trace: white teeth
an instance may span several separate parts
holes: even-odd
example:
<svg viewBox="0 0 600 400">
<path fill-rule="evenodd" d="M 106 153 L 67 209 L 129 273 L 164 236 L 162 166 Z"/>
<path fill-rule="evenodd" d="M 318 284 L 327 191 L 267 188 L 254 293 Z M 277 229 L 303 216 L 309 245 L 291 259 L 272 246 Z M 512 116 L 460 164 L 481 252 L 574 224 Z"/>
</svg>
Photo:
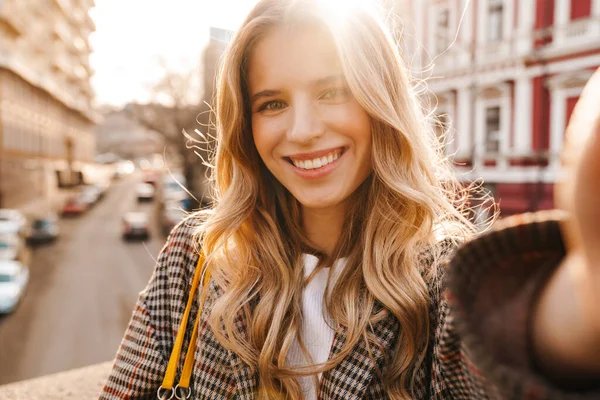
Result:
<svg viewBox="0 0 600 400">
<path fill-rule="evenodd" d="M 328 164 L 333 162 L 339 158 L 341 154 L 341 150 L 337 150 L 325 156 L 311 160 L 292 160 L 293 164 L 298 168 L 309 170 L 314 169 L 320 168 Z"/>
</svg>

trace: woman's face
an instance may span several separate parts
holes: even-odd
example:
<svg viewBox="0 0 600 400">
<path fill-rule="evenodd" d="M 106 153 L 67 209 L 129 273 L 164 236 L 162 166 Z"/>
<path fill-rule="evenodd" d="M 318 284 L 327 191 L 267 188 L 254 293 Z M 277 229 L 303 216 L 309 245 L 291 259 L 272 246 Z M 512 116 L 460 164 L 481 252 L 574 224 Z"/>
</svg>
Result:
<svg viewBox="0 0 600 400">
<path fill-rule="evenodd" d="M 343 203 L 369 175 L 372 169 L 371 152 L 371 129 L 369 116 L 356 101 L 346 84 L 336 50 L 331 40 L 317 29 L 303 29 L 291 30 L 277 29 L 270 32 L 255 46 L 250 59 L 248 80 L 252 111 L 252 127 L 254 143 L 265 165 L 276 178 L 307 209 L 326 209 L 343 207 Z"/>
</svg>

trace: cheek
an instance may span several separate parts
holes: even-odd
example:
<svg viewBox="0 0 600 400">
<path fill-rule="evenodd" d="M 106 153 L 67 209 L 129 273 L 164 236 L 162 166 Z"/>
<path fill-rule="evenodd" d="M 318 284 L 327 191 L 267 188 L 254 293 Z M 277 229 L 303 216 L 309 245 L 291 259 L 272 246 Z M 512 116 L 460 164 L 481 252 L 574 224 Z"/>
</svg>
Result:
<svg viewBox="0 0 600 400">
<path fill-rule="evenodd" d="M 276 147 L 279 139 L 275 133 L 276 132 L 270 124 L 258 119 L 252 121 L 252 133 L 255 146 L 261 158 L 266 165 L 270 164 L 270 159 L 273 151 Z"/>
<path fill-rule="evenodd" d="M 357 152 L 370 152 L 372 131 L 370 118 L 366 112 L 356 103 L 348 105 L 348 107 L 340 108 L 329 115 L 329 124 L 332 129 L 338 132 L 343 132 L 345 136 L 352 140 L 357 147 Z"/>
</svg>

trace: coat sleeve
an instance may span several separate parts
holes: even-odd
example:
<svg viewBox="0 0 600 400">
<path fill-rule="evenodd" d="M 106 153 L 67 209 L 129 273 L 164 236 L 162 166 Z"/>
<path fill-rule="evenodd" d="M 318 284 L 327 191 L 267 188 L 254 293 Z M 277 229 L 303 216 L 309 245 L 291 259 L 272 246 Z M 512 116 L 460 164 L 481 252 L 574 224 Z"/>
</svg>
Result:
<svg viewBox="0 0 600 400">
<path fill-rule="evenodd" d="M 559 265 L 565 253 L 556 212 L 520 215 L 504 221 L 497 229 L 466 244 L 457 251 L 450 261 L 447 283 L 438 305 L 438 319 L 434 342 L 434 353 L 432 369 L 432 398 L 445 399 L 570 399 L 600 399 L 600 390 L 582 390 L 578 392 L 565 390 L 546 378 L 536 367 L 532 351 L 530 323 L 534 304 L 549 278 Z"/>
<path fill-rule="evenodd" d="M 114 360 L 113 366 L 100 395 L 100 400 L 135 399 L 156 399 L 156 393 L 162 382 L 181 317 L 187 300 L 190 284 L 198 257 L 194 244 L 194 222 L 189 218 L 174 228 L 159 255 L 154 272 L 146 288 L 141 292 L 134 308 L 132 316 Z"/>
</svg>

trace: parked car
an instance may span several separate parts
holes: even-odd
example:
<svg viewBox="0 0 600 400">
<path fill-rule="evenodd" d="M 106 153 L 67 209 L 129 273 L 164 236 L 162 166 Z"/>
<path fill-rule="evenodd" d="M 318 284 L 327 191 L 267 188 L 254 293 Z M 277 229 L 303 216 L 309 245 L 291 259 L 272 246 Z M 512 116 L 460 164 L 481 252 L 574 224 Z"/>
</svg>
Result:
<svg viewBox="0 0 600 400">
<path fill-rule="evenodd" d="M 143 174 L 143 182 L 149 184 L 156 185 L 157 182 L 160 174 L 158 171 L 152 170 L 145 170 Z"/>
<path fill-rule="evenodd" d="M 148 183 L 139 183 L 136 187 L 136 192 L 137 200 L 140 201 L 151 201 L 154 199 L 155 193 L 155 189 L 153 185 Z"/>
<path fill-rule="evenodd" d="M 138 239 L 146 240 L 150 237 L 149 220 L 148 215 L 143 212 L 127 212 L 123 217 L 123 230 L 122 235 L 125 240 Z"/>
<path fill-rule="evenodd" d="M 22 238 L 15 233 L 2 233 L 0 236 L 0 260 L 12 260 L 17 259 L 20 253 L 22 245 Z"/>
<path fill-rule="evenodd" d="M 87 208 L 87 204 L 83 201 L 79 195 L 74 195 L 69 197 L 65 203 L 63 207 L 62 214 L 64 216 L 72 216 L 79 215 L 84 212 Z"/>
<path fill-rule="evenodd" d="M 166 235 L 180 222 L 188 215 L 186 211 L 182 208 L 180 202 L 176 201 L 171 201 L 173 202 L 165 203 L 161 212 L 161 227 L 164 234 Z"/>
<path fill-rule="evenodd" d="M 99 198 L 101 199 L 104 197 L 108 190 L 110 186 L 110 183 L 106 182 L 102 182 L 100 183 L 96 183 L 91 186 L 94 186 L 96 188 L 99 194 Z"/>
<path fill-rule="evenodd" d="M 85 186 L 79 193 L 79 197 L 80 201 L 86 204 L 88 208 L 94 205 L 99 200 L 101 195 L 100 191 L 97 187 L 93 186 Z"/>
<path fill-rule="evenodd" d="M 45 215 L 36 217 L 33 219 L 27 233 L 27 240 L 31 243 L 40 243 L 53 241 L 59 236 L 59 230 L 58 223 L 56 214 L 50 213 Z"/>
<path fill-rule="evenodd" d="M 15 309 L 23 295 L 29 281 L 29 270 L 25 265 L 18 261 L 12 260 L 0 260 L 0 313 L 9 313 L 15 310 Z"/>
<path fill-rule="evenodd" d="M 12 233 L 19 234 L 23 233 L 27 222 L 26 218 L 20 211 L 13 209 L 0 209 L 0 233 Z"/>
</svg>

